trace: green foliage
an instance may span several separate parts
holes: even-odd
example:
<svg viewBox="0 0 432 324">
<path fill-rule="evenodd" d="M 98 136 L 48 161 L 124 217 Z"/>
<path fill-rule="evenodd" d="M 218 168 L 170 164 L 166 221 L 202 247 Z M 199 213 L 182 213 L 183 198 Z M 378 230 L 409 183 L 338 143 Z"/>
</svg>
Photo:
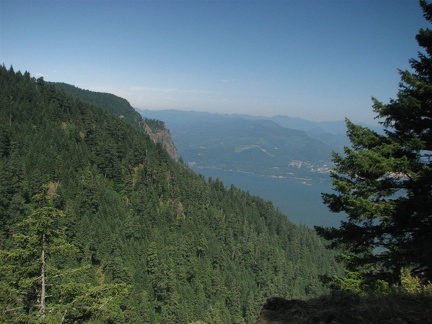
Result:
<svg viewBox="0 0 432 324">
<path fill-rule="evenodd" d="M 31 243 L 39 226 L 52 238 L 50 250 L 65 245 L 65 254 L 47 253 L 47 277 L 53 277 L 48 271 L 55 271 L 46 301 L 45 319 L 52 315 L 52 322 L 161 323 L 187 323 L 199 320 L 224 323 L 250 323 L 254 321 L 266 297 L 277 294 L 289 298 L 307 298 L 327 291 L 319 284 L 318 277 L 325 273 L 338 273 L 339 269 L 321 239 L 310 228 L 294 225 L 268 202 L 233 187 L 227 188 L 217 179 L 206 180 L 183 165 L 172 160 L 162 146 L 153 143 L 143 130 L 95 105 L 74 98 L 42 79 L 35 80 L 28 72 L 22 74 L 2 66 L 0 70 L 0 150 L 0 249 L 6 254 L 15 253 L 19 247 L 23 256 L 17 264 L 10 258 L 3 258 L 3 266 L 10 269 L 0 274 L 0 301 L 6 321 L 28 322 L 29 316 L 41 320 L 34 303 L 41 291 L 36 284 L 40 273 L 38 245 Z M 57 213 L 64 216 L 48 218 L 39 225 L 30 219 L 40 214 L 48 216 Z M 89 97 L 97 98 L 99 106 L 113 97 L 88 92 Z M 21 224 L 32 227 L 33 231 L 23 231 Z M 120 106 L 116 106 L 117 113 L 125 116 Z M 16 245 L 19 238 L 23 240 L 22 246 Z"/>
<path fill-rule="evenodd" d="M 166 129 L 165 124 L 163 121 L 161 121 L 153 119 L 147 119 L 146 117 L 145 122 L 150 128 L 153 132 L 157 132 L 157 131 Z"/>
<path fill-rule="evenodd" d="M 408 268 L 402 268 L 401 271 L 400 275 L 401 287 L 405 292 L 410 293 L 417 293 L 421 290 L 422 286 L 420 278 L 412 275 L 410 269 Z"/>
<path fill-rule="evenodd" d="M 74 97 L 99 107 L 110 113 L 114 114 L 125 120 L 134 126 L 138 129 L 142 129 L 142 118 L 140 114 L 134 110 L 126 99 L 107 93 L 99 93 L 81 89 L 71 85 L 64 83 L 51 83 L 56 87 L 63 90 L 66 93 Z"/>
<path fill-rule="evenodd" d="M 385 128 L 383 134 L 379 134 L 367 128 L 356 125 L 347 120 L 347 133 L 351 142 L 351 147 L 346 147 L 344 156 L 334 153 L 333 160 L 336 166 L 331 176 L 335 193 L 323 193 L 323 200 L 332 212 L 346 212 L 348 219 L 342 222 L 339 228 L 316 228 L 319 234 L 332 242 L 330 247 L 342 249 L 347 258 L 341 258 L 348 272 L 359 275 L 363 285 L 370 287 L 382 287 L 383 280 L 390 285 L 399 283 L 401 269 L 410 268 L 412 272 L 428 280 L 432 279 L 432 245 L 429 237 L 432 230 L 432 165 L 430 159 L 432 148 L 432 133 L 430 125 L 432 117 L 430 103 L 432 96 L 431 82 L 432 78 L 431 60 L 432 46 L 432 30 L 422 28 L 416 38 L 419 44 L 426 52 L 419 54 L 419 60 L 410 60 L 414 73 L 407 71 L 400 71 L 401 81 L 397 99 L 391 100 L 389 104 L 383 104 L 374 98 L 373 108 Z M 432 5 L 421 0 L 421 4 L 426 19 L 431 23 Z"/>
<path fill-rule="evenodd" d="M 88 320 L 104 318 L 111 320 L 116 317 L 115 312 L 119 311 L 115 307 L 127 293 L 127 287 L 123 285 L 98 285 L 81 282 L 77 279 L 85 273 L 89 271 L 89 267 L 68 268 L 65 263 L 68 258 L 63 256 L 76 252 L 74 246 L 68 242 L 65 232 L 65 228 L 59 225 L 60 218 L 65 216 L 58 208 L 47 205 L 36 209 L 21 222 L 17 224 L 17 233 L 12 236 L 12 248 L 0 251 L 1 287 L 0 303 L 4 310 L 0 316 L 1 322 L 18 323 L 56 323 L 60 322 L 69 323 L 84 319 Z M 49 202 L 41 194 L 36 200 L 43 203 Z"/>
</svg>

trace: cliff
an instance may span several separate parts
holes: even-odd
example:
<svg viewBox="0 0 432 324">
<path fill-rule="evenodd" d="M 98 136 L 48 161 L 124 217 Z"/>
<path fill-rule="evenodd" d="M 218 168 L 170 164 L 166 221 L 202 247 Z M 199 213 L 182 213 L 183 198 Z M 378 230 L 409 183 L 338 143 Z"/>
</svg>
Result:
<svg viewBox="0 0 432 324">
<path fill-rule="evenodd" d="M 148 119 L 145 118 L 143 123 L 145 132 L 146 132 L 154 143 L 160 143 L 166 150 L 171 157 L 176 161 L 180 160 L 179 159 L 176 148 L 173 142 L 169 129 L 166 128 L 164 123 L 160 121 Z"/>
</svg>

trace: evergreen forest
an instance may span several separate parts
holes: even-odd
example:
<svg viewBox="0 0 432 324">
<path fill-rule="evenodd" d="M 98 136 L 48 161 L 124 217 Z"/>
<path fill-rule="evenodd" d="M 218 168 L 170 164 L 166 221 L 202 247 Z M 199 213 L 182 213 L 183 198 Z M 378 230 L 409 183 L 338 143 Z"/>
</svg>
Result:
<svg viewBox="0 0 432 324">
<path fill-rule="evenodd" d="M 125 100 L 108 94 L 87 93 L 87 99 L 79 89 L 53 84 L 3 65 L 0 70 L 0 323 L 197 323 L 254 323 L 264 300 L 271 296 L 305 299 L 317 296 L 327 291 L 319 281 L 321 275 L 341 274 L 333 253 L 325 248 L 326 242 L 308 227 L 295 225 L 269 202 L 233 187 L 227 187 L 218 179 L 207 180 L 191 171 L 186 165 L 171 158 L 161 144 L 154 143 L 141 126 L 143 122 Z"/>
</svg>

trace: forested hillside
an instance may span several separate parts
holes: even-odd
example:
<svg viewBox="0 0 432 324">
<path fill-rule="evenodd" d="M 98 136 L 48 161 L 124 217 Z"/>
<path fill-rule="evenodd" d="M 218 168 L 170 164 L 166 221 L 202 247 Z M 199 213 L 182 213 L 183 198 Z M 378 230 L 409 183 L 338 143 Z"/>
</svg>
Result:
<svg viewBox="0 0 432 324">
<path fill-rule="evenodd" d="M 323 241 L 310 229 L 294 225 L 268 202 L 232 187 L 226 189 L 221 181 L 197 176 L 186 166 L 174 161 L 160 144 L 155 144 L 144 131 L 130 125 L 128 118 L 120 118 L 95 105 L 74 98 L 45 81 L 3 66 L 0 70 L 0 310 L 0 322 L 28 323 L 32 322 L 55 323 L 105 322 L 112 323 L 189 323 L 201 320 L 206 323 L 250 323 L 254 321 L 265 298 L 276 295 L 288 298 L 304 298 L 316 296 L 325 291 L 317 278 L 323 274 L 336 274 L 338 270 L 331 253 L 326 250 Z"/>
<path fill-rule="evenodd" d="M 141 126 L 142 119 L 141 115 L 132 108 L 127 100 L 114 95 L 109 93 L 103 93 L 95 92 L 78 88 L 72 85 L 60 82 L 53 83 L 56 87 L 65 91 L 65 93 L 89 103 L 102 107 L 105 111 L 121 116 L 129 123 L 133 125 L 138 128 Z"/>
<path fill-rule="evenodd" d="M 173 142 L 169 131 L 166 127 L 164 122 L 155 119 L 143 118 L 130 104 L 127 100 L 109 93 L 105 93 L 97 92 L 81 89 L 69 84 L 56 82 L 58 83 L 50 83 L 65 91 L 65 93 L 75 98 L 102 108 L 104 110 L 120 117 L 140 131 L 145 130 L 146 132 L 155 143 L 160 143 L 168 152 L 170 156 L 176 160 L 178 160 L 177 151 Z"/>
</svg>

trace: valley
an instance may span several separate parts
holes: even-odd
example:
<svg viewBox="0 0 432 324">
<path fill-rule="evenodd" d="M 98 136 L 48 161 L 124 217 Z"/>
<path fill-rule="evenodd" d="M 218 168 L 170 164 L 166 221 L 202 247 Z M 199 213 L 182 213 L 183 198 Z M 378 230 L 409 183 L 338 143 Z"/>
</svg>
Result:
<svg viewBox="0 0 432 324">
<path fill-rule="evenodd" d="M 321 192 L 331 192 L 331 187 L 329 174 L 332 167 L 331 154 L 332 150 L 340 152 L 347 140 L 340 122 L 330 123 L 316 123 L 304 120 L 292 119 L 286 116 L 278 116 L 268 119 L 250 116 L 226 115 L 169 110 L 165 111 L 138 110 L 144 117 L 162 120 L 171 131 L 172 137 L 179 154 L 185 163 L 195 171 L 205 176 L 220 179 L 228 186 L 233 185 L 270 201 L 292 221 L 297 224 L 302 224 L 312 227 L 316 225 L 337 226 L 344 216 L 330 212 L 322 202 Z M 294 126 L 298 125 L 298 129 L 288 128 L 282 125 Z"/>
</svg>

